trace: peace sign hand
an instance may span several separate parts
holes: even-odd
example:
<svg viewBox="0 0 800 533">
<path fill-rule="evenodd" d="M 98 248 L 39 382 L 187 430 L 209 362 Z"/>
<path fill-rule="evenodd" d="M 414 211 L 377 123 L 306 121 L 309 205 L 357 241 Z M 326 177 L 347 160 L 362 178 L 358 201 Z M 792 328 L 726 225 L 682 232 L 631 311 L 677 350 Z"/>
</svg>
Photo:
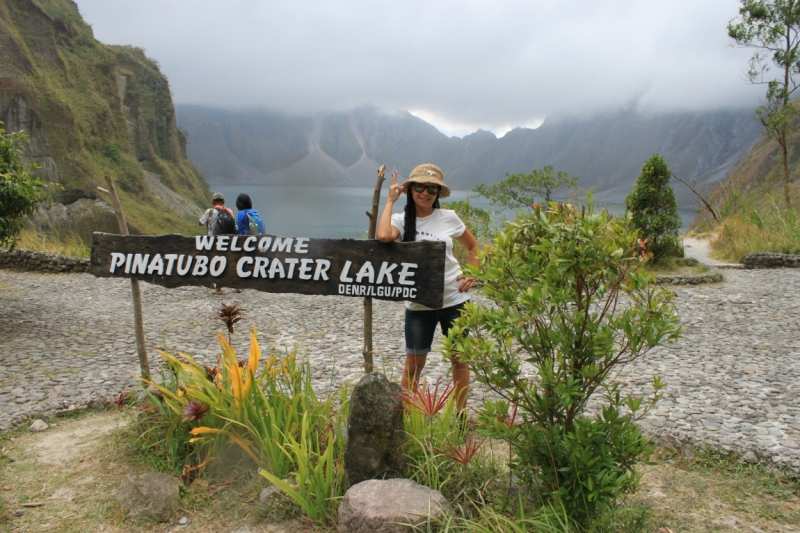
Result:
<svg viewBox="0 0 800 533">
<path fill-rule="evenodd" d="M 406 184 L 398 185 L 397 182 L 397 171 L 392 172 L 391 181 L 389 188 L 388 200 L 392 202 L 397 201 L 401 194 L 405 193 Z"/>
</svg>

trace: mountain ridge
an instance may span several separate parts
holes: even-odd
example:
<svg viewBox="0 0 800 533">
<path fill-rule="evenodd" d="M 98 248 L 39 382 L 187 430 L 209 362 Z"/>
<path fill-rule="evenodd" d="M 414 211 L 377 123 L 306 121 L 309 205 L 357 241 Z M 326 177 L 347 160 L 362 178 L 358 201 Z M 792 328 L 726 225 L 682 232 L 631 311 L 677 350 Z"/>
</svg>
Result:
<svg viewBox="0 0 800 533">
<path fill-rule="evenodd" d="M 443 169 L 449 186 L 458 189 L 470 189 L 479 183 L 494 183 L 503 179 L 507 173 L 525 172 L 548 165 L 580 177 L 579 187 L 594 190 L 599 199 L 619 202 L 632 186 L 644 161 L 655 152 L 661 153 L 678 176 L 701 187 L 709 186 L 723 178 L 760 137 L 760 127 L 752 119 L 752 111 L 721 111 L 642 115 L 630 109 L 596 115 L 590 119 L 546 121 L 537 129 L 515 128 L 498 138 L 494 133 L 480 129 L 461 138 L 447 136 L 432 125 L 406 111 L 387 113 L 365 106 L 347 113 L 319 113 L 306 117 L 254 110 L 227 111 L 179 104 L 176 108 L 179 125 L 189 133 L 188 155 L 212 183 L 334 185 L 373 186 L 378 165 L 396 168 L 402 179 L 415 165 L 431 161 Z M 275 134 L 283 127 L 292 131 L 294 162 L 265 169 L 243 152 L 223 172 L 204 163 L 222 150 L 227 158 L 242 151 L 234 139 L 218 134 L 216 146 L 206 143 L 203 137 L 198 138 L 198 116 L 217 116 L 218 124 L 205 123 L 204 127 L 222 131 L 238 123 L 265 121 Z M 696 198 L 679 184 L 675 189 L 682 206 L 696 205 Z M 331 137 L 322 143 L 324 135 Z"/>
</svg>

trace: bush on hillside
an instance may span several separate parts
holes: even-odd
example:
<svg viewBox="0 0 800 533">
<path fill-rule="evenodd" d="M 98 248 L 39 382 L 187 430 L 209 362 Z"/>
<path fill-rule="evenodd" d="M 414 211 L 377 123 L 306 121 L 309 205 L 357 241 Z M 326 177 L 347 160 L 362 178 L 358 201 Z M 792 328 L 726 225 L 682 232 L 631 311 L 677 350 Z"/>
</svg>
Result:
<svg viewBox="0 0 800 533">
<path fill-rule="evenodd" d="M 646 242 L 646 250 L 653 255 L 654 261 L 658 262 L 670 257 L 683 257 L 683 249 L 677 234 L 682 224 L 673 189 L 670 184 L 671 172 L 660 154 L 654 154 L 645 163 L 632 191 L 625 201 L 626 209 L 631 213 L 633 226 L 639 230 L 639 237 Z"/>
<path fill-rule="evenodd" d="M 614 218 L 605 211 L 599 213 L 565 204 L 551 203 L 511 222 L 482 256 L 480 268 L 466 268 L 483 283 L 483 293 L 493 304 L 467 303 L 463 314 L 445 341 L 444 351 L 468 362 L 477 379 L 503 400 L 485 402 L 478 417 L 487 435 L 505 440 L 514 452 L 511 469 L 531 486 L 539 486 L 554 505 L 563 507 L 571 519 L 587 529 L 625 494 L 635 491 L 639 478 L 633 466 L 655 448 L 634 421 L 656 403 L 662 383 L 654 377 L 655 394 L 647 400 L 625 394 L 609 379 L 616 369 L 633 361 L 658 344 L 679 337 L 679 321 L 671 300 L 675 294 L 655 286 L 653 277 L 642 268 L 647 261 L 628 216 Z M 469 328 L 471 336 L 462 335 Z"/>
<path fill-rule="evenodd" d="M 27 216 L 33 215 L 36 211 L 38 204 L 49 197 L 45 189 L 46 183 L 31 175 L 21 162 L 23 152 L 20 145 L 28 141 L 28 136 L 22 131 L 15 133 L 6 133 L 4 129 L 0 128 L 0 246 L 4 247 L 13 248 Z"/>
</svg>

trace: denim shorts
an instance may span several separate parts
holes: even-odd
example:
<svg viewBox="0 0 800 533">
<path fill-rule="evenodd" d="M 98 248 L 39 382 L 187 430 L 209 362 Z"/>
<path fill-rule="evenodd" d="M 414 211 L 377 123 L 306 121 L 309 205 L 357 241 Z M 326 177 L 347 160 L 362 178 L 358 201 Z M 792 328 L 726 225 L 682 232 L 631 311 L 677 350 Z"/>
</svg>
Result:
<svg viewBox="0 0 800 533">
<path fill-rule="evenodd" d="M 431 351 L 436 325 L 441 323 L 442 335 L 446 336 L 454 321 L 461 316 L 461 311 L 464 306 L 464 302 L 453 306 L 435 310 L 414 311 L 406 309 L 405 314 L 405 338 L 407 354 L 412 355 L 425 355 Z"/>
</svg>

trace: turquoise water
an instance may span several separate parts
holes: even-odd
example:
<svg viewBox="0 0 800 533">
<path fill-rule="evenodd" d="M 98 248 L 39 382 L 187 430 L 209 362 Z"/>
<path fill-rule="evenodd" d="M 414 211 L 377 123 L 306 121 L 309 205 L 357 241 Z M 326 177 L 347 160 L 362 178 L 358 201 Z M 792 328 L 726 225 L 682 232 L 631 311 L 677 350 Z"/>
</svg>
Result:
<svg viewBox="0 0 800 533">
<path fill-rule="evenodd" d="M 364 187 L 330 187 L 263 185 L 211 185 L 212 191 L 225 194 L 226 205 L 235 211 L 235 199 L 241 192 L 250 195 L 254 207 L 264 219 L 267 233 L 288 236 L 302 236 L 314 238 L 361 238 L 366 236 L 369 222 L 365 212 L 371 209 L 373 189 Z M 469 196 L 471 204 L 490 210 L 495 210 L 487 200 L 468 191 L 452 191 L 451 197 L 445 201 L 464 200 Z M 682 231 L 686 231 L 695 215 L 695 209 L 681 209 L 683 224 Z M 378 215 L 382 212 L 387 192 L 387 183 L 384 184 Z M 394 205 L 394 212 L 401 212 L 406 201 L 402 200 Z M 621 212 L 624 208 L 620 205 L 608 204 L 609 209 L 613 212 Z M 503 213 L 508 217 L 512 213 Z"/>
</svg>

